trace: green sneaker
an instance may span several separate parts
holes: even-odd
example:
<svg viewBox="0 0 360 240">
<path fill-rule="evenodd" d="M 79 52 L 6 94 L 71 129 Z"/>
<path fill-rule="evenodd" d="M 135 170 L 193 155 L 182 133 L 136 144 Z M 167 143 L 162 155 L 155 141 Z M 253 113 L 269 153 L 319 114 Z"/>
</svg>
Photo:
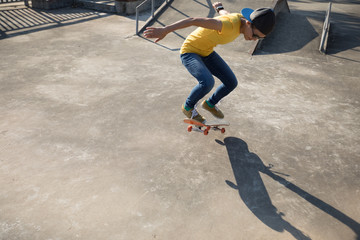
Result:
<svg viewBox="0 0 360 240">
<path fill-rule="evenodd" d="M 203 108 L 211 113 L 214 117 L 222 119 L 224 118 L 224 114 L 222 113 L 220 109 L 215 106 L 212 106 L 212 108 L 206 100 L 204 100 L 201 105 L 202 107 Z"/>
<path fill-rule="evenodd" d="M 185 108 L 183 104 L 182 107 L 182 111 L 185 115 L 187 118 L 196 120 L 197 121 L 203 123 L 207 120 L 197 112 L 195 108 L 193 108 L 188 111 Z"/>
</svg>

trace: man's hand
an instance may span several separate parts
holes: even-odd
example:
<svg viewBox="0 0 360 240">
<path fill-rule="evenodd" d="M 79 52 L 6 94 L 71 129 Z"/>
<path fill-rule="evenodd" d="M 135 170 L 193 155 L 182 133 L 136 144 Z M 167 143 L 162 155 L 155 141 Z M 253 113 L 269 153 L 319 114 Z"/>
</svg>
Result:
<svg viewBox="0 0 360 240">
<path fill-rule="evenodd" d="M 144 32 L 144 37 L 147 38 L 158 38 L 155 40 L 155 44 L 156 43 L 164 38 L 167 34 L 168 33 L 164 27 L 157 28 L 153 27 L 147 27 L 145 31 Z"/>
<path fill-rule="evenodd" d="M 212 5 L 215 10 L 217 11 L 217 7 L 222 6 L 223 6 L 221 2 L 214 2 L 216 3 L 212 3 L 214 4 Z"/>
<path fill-rule="evenodd" d="M 214 2 L 216 3 L 212 3 L 214 4 L 212 5 L 215 10 L 215 11 L 219 13 L 219 15 L 226 15 L 231 13 L 229 12 L 228 11 L 224 9 L 223 4 L 220 2 Z M 222 7 L 222 9 L 218 11 L 217 7 L 218 9 L 218 7 Z"/>
</svg>

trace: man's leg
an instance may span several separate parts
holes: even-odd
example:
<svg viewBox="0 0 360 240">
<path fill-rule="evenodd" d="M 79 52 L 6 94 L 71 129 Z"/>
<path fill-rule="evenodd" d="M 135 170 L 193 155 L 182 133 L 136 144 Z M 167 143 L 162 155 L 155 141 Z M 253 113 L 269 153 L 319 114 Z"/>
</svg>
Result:
<svg viewBox="0 0 360 240">
<path fill-rule="evenodd" d="M 202 57 L 196 54 L 192 53 L 186 53 L 181 55 L 181 59 L 183 64 L 187 69 L 190 73 L 193 76 L 197 79 L 198 83 L 192 90 L 185 103 L 185 107 L 190 108 L 194 108 L 195 104 L 208 93 L 210 92 L 214 85 L 214 79 L 211 73 L 204 63 Z"/>
<path fill-rule="evenodd" d="M 218 78 L 222 83 L 216 90 L 212 96 L 207 100 L 211 105 L 215 105 L 216 104 L 223 98 L 236 88 L 238 82 L 234 73 L 233 72 L 224 60 L 215 52 L 214 52 L 204 59 L 204 62 L 207 67 L 212 74 Z"/>
</svg>

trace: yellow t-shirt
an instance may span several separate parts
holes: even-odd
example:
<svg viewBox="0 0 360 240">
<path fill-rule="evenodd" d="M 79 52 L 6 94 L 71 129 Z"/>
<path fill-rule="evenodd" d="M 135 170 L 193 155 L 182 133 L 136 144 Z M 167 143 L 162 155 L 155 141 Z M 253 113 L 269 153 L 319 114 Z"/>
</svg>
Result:
<svg viewBox="0 0 360 240">
<path fill-rule="evenodd" d="M 219 44 L 225 44 L 231 42 L 237 38 L 240 34 L 241 19 L 243 16 L 237 12 L 232 14 L 224 15 L 214 18 L 222 21 L 222 27 L 221 31 L 218 31 L 210 29 L 199 27 L 195 30 L 187 37 L 182 46 L 180 52 L 181 54 L 188 53 L 195 53 L 201 56 L 206 56 L 210 55 L 214 51 L 213 48 Z"/>
</svg>

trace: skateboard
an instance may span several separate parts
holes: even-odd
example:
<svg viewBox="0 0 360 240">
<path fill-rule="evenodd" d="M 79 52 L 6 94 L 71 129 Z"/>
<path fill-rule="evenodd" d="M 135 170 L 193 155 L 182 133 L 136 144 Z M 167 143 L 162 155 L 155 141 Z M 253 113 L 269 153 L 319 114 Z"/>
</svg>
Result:
<svg viewBox="0 0 360 240">
<path fill-rule="evenodd" d="M 225 133 L 225 129 L 224 126 L 228 126 L 231 124 L 230 123 L 223 120 L 220 120 L 206 121 L 205 124 L 192 119 L 190 119 L 186 118 L 185 120 L 184 118 L 184 123 L 190 124 L 187 129 L 188 131 L 189 132 L 194 131 L 192 130 L 201 132 L 205 135 L 209 135 L 208 134 L 211 129 L 221 131 L 221 133 Z M 204 128 L 206 129 L 201 129 Z"/>
</svg>

